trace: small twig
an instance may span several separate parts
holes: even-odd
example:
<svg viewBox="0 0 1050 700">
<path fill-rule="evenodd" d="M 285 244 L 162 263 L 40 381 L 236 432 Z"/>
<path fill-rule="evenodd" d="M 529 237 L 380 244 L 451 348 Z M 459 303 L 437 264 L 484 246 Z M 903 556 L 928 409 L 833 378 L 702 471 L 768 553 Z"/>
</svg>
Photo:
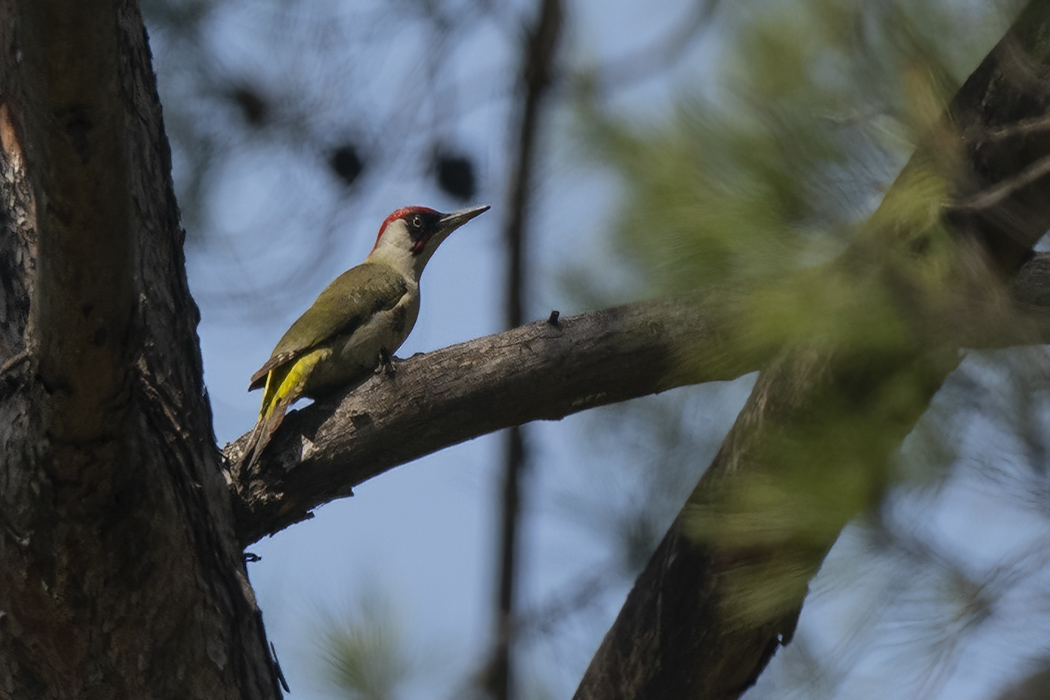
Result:
<svg viewBox="0 0 1050 700">
<path fill-rule="evenodd" d="M 969 197 L 963 201 L 948 204 L 946 208 L 952 212 L 970 212 L 990 209 L 999 205 L 1006 199 L 1020 190 L 1032 184 L 1041 178 L 1050 174 L 1050 156 L 1044 156 L 1021 171 L 1017 176 L 981 191 Z"/>
<path fill-rule="evenodd" d="M 284 675 L 279 662 L 274 644 L 270 641 L 270 649 L 275 671 L 278 679 L 284 691 L 290 693 L 290 687 Z"/>
<path fill-rule="evenodd" d="M 1050 116 L 1040 116 L 1035 118 L 1021 121 L 998 128 L 986 130 L 985 134 L 988 141 L 1000 141 L 1015 137 L 1022 137 L 1046 132 L 1050 130 Z"/>
</svg>

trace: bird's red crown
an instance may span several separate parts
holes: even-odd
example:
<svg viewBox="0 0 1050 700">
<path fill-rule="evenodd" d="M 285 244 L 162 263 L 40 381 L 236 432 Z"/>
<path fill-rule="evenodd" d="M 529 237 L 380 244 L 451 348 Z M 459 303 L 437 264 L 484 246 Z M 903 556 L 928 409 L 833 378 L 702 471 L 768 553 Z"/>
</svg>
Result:
<svg viewBox="0 0 1050 700">
<path fill-rule="evenodd" d="M 439 213 L 431 208 L 420 206 L 410 206 L 397 209 L 387 216 L 381 225 L 374 245 L 372 250 L 374 251 L 389 224 L 393 222 L 404 218 L 413 213 L 420 213 L 428 215 L 436 215 Z"/>
</svg>

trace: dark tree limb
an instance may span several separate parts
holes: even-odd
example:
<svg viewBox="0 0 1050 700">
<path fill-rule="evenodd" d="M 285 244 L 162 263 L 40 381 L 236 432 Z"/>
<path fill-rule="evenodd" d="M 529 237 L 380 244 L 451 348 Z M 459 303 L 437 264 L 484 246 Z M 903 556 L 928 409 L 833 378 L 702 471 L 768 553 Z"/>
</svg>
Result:
<svg viewBox="0 0 1050 700">
<path fill-rule="evenodd" d="M 535 420 L 556 419 L 589 408 L 660 391 L 691 382 L 730 379 L 757 368 L 756 356 L 728 353 L 720 341 L 723 307 L 714 295 L 693 305 L 670 301 L 648 302 L 560 320 L 558 326 L 542 321 L 403 361 L 395 378 L 373 377 L 351 393 L 290 413 L 252 473 L 244 471 L 239 459 L 247 436 L 225 448 L 241 538 L 245 545 L 305 518 L 313 508 L 350 493 L 352 487 L 391 468 L 434 451 L 506 427 Z M 690 348 L 699 338 L 710 351 L 706 357 Z"/>
<path fill-rule="evenodd" d="M 736 698 L 752 685 L 778 647 L 790 641 L 808 584 L 844 525 L 864 507 L 877 502 L 887 478 L 888 457 L 914 424 L 957 359 L 950 351 L 931 359 L 918 352 L 890 356 L 853 358 L 862 365 L 842 369 L 824 353 L 803 349 L 782 356 L 761 374 L 752 394 L 719 452 L 634 586 L 620 614 L 592 661 L 574 697 L 589 700 L 612 698 Z M 907 389 L 904 396 L 887 391 L 887 386 Z"/>
</svg>

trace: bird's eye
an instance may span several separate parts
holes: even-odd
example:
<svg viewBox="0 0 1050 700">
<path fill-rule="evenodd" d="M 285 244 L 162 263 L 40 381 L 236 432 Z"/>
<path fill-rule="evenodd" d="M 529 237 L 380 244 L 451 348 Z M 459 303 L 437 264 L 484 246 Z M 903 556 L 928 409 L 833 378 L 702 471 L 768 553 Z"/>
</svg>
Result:
<svg viewBox="0 0 1050 700">
<path fill-rule="evenodd" d="M 417 229 L 422 228 L 423 222 L 421 216 L 417 214 L 412 217 L 411 222 L 411 226 Z"/>
</svg>

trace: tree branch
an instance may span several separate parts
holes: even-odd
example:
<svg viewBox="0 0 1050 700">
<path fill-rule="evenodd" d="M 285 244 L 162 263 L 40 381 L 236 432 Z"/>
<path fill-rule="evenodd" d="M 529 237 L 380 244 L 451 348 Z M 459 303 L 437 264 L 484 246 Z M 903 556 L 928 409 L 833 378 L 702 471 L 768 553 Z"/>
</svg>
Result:
<svg viewBox="0 0 1050 700">
<path fill-rule="evenodd" d="M 804 348 L 783 354 L 762 373 L 748 401 L 712 463 L 632 589 L 616 622 L 604 639 L 574 697 L 579 700 L 682 698 L 736 698 L 752 685 L 779 645 L 790 642 L 809 582 L 844 525 L 864 506 L 876 502 L 886 481 L 887 458 L 911 428 L 958 358 L 949 350 L 930 360 L 914 349 L 852 358 L 857 364 L 843 364 L 842 357 Z"/>
<path fill-rule="evenodd" d="M 670 301 L 647 302 L 564 319 L 555 324 L 538 322 L 399 362 L 395 378 L 375 376 L 352 392 L 289 414 L 253 472 L 245 472 L 239 462 L 247 435 L 225 448 L 241 540 L 247 544 L 305 518 L 314 507 L 350 493 L 352 487 L 391 468 L 434 451 L 505 427 L 543 419 L 556 419 L 589 408 L 660 391 L 685 383 L 731 379 L 758 367 L 756 355 L 726 353 L 720 338 L 728 323 L 719 296 L 712 295 L 692 304 Z"/>
<path fill-rule="evenodd" d="M 562 319 L 556 324 L 538 322 L 398 362 L 395 378 L 376 376 L 355 389 L 290 414 L 254 470 L 247 473 L 239 463 L 247 434 L 224 448 L 241 541 L 246 545 L 311 516 L 309 511 L 334 499 L 350 495 L 353 487 L 387 470 L 449 446 L 504 428 L 536 420 L 556 420 L 586 409 L 652 394 L 682 385 L 733 379 L 766 366 L 780 347 L 734 336 L 742 293 L 716 290 L 697 296 L 635 303 L 622 307 Z M 914 325 L 931 333 L 963 333 L 963 337 L 927 336 L 930 344 L 940 345 L 950 339 L 965 347 L 990 348 L 1050 341 L 1050 253 L 1035 256 L 1013 279 L 1010 303 L 996 301 L 992 296 L 961 300 L 951 314 L 942 307 L 930 308 Z M 956 325 L 943 320 L 953 315 L 962 320 Z"/>
</svg>

